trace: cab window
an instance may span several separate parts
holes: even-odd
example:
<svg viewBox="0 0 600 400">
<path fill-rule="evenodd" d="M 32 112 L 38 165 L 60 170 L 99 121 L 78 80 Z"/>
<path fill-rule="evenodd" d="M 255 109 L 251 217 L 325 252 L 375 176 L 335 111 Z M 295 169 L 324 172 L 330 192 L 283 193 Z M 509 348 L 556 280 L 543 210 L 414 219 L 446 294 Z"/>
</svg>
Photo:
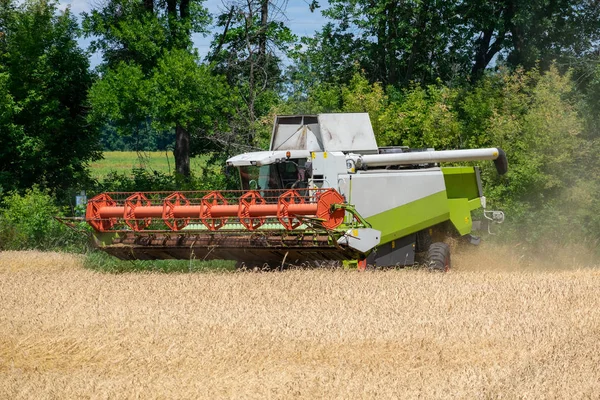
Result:
<svg viewBox="0 0 600 400">
<path fill-rule="evenodd" d="M 239 167 L 241 184 L 243 190 L 261 190 L 299 188 L 306 187 L 304 169 L 305 159 L 296 160 L 263 166 L 245 166 Z"/>
</svg>

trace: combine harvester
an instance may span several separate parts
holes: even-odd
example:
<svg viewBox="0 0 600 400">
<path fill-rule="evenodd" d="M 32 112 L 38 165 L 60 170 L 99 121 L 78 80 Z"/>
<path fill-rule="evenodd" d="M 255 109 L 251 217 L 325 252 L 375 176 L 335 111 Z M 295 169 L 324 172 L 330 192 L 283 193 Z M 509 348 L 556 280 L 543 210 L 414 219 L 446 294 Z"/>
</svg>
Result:
<svg viewBox="0 0 600 400">
<path fill-rule="evenodd" d="M 450 266 L 450 249 L 443 241 L 448 232 L 467 237 L 473 241 L 471 211 L 486 206 L 478 167 L 440 167 L 438 163 L 494 160 L 498 173 L 503 174 L 507 169 L 506 155 L 498 148 L 436 151 L 430 150 L 413 150 L 403 147 L 378 147 L 368 114 L 328 114 L 276 117 L 269 150 L 242 154 L 228 159 L 226 164 L 239 170 L 242 191 L 213 191 L 130 193 L 103 193 L 88 201 L 85 220 L 94 228 L 93 239 L 95 247 L 121 259 L 221 259 L 236 260 L 249 266 L 268 264 L 275 266 L 332 260 L 358 260 L 359 269 L 368 265 L 387 266 L 414 265 L 416 254 L 423 255 L 427 265 L 436 270 L 447 270 Z M 498 222 L 504 219 L 502 212 L 485 212 Z"/>
</svg>

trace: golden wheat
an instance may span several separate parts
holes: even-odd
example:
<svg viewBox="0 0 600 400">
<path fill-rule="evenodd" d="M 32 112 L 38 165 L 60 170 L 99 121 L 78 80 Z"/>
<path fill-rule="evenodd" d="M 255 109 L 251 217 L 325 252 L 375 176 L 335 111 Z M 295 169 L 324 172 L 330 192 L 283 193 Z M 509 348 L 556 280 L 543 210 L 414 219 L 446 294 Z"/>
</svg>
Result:
<svg viewBox="0 0 600 400">
<path fill-rule="evenodd" d="M 600 398 L 600 269 L 533 268 L 510 249 L 491 255 L 483 251 L 456 254 L 456 269 L 448 274 L 434 274 L 414 269 L 361 272 L 339 270 L 299 270 L 263 273 L 135 274 L 112 275 L 83 270 L 80 257 L 53 253 L 25 252 L 0 252 L 0 398 L 20 399 L 109 398 Z"/>
</svg>

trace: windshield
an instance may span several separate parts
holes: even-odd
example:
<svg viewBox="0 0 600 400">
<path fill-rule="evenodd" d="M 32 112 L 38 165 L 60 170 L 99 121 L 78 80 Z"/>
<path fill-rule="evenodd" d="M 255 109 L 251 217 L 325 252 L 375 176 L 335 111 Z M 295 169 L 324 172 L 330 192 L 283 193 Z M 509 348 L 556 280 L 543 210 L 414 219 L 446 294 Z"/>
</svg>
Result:
<svg viewBox="0 0 600 400">
<path fill-rule="evenodd" d="M 296 160 L 283 162 L 275 164 L 260 166 L 245 166 L 239 167 L 242 189 L 245 190 L 260 190 L 279 189 L 302 188 L 306 187 L 304 168 L 306 161 L 305 159 L 298 159 Z"/>
</svg>

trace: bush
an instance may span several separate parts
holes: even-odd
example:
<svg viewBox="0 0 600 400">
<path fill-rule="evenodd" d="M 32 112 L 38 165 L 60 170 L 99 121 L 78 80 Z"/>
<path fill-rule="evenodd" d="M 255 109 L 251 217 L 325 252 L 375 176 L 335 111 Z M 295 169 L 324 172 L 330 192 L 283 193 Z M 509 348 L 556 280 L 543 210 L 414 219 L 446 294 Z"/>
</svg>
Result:
<svg viewBox="0 0 600 400">
<path fill-rule="evenodd" d="M 105 192 L 144 192 L 161 191 L 216 190 L 239 189 L 238 177 L 236 171 L 223 171 L 221 166 L 225 164 L 224 160 L 214 159 L 209 159 L 209 165 L 197 172 L 197 175 L 192 175 L 186 178 L 177 174 L 168 174 L 157 171 L 140 168 L 133 168 L 130 173 L 125 173 L 111 172 L 104 179 L 100 181 L 92 188 L 87 189 L 88 195 L 93 195 Z M 215 165 L 220 166 L 215 169 Z"/>
<path fill-rule="evenodd" d="M 115 273 L 144 272 L 177 273 L 215 271 L 233 271 L 236 269 L 234 261 L 226 260 L 196 260 L 192 259 L 188 260 L 155 260 L 147 261 L 139 260 L 131 261 L 121 260 L 117 258 L 100 251 L 92 251 L 87 253 L 84 263 L 84 267 L 98 272 Z"/>
<path fill-rule="evenodd" d="M 500 146 L 506 151 L 509 161 L 509 172 L 503 177 L 499 177 L 490 163 L 484 164 L 482 175 L 486 184 L 486 191 L 492 207 L 499 207 L 507 211 L 507 221 L 512 228 L 508 236 L 531 243 L 542 243 L 547 241 L 558 244 L 579 243 L 585 238 L 594 240 L 599 238 L 598 231 L 593 231 L 599 220 L 597 216 L 589 211 L 595 203 L 597 167 L 590 150 L 592 144 L 583 137 L 584 123 L 578 110 L 574 83 L 569 73 L 561 75 L 555 67 L 545 73 L 516 71 L 510 74 L 503 74 L 496 77 L 504 81 L 488 122 L 487 138 L 489 146 Z"/>
<path fill-rule="evenodd" d="M 56 206 L 54 198 L 45 190 L 35 187 L 26 191 L 24 195 L 13 193 L 4 198 L 5 209 L 0 209 L 0 249 L 7 250 L 22 250 L 26 249 L 53 250 L 61 249 L 75 251 L 80 251 L 86 248 L 87 239 L 84 234 L 76 232 L 55 220 L 55 216 L 65 216 L 60 208 Z"/>
</svg>

